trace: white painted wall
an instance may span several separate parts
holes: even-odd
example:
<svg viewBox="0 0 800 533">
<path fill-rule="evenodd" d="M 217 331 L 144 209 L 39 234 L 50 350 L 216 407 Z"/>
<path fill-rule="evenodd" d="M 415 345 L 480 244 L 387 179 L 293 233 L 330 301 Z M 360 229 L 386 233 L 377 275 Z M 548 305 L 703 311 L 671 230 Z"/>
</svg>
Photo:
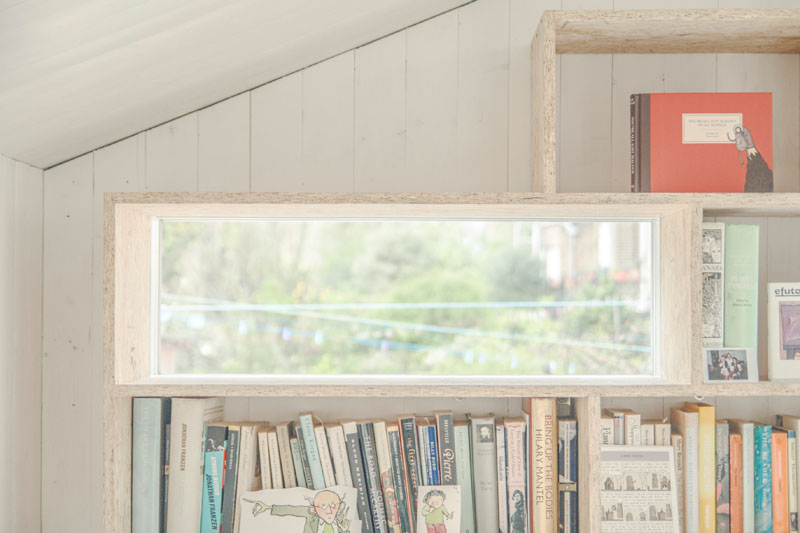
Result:
<svg viewBox="0 0 800 533">
<path fill-rule="evenodd" d="M 42 247 L 42 171 L 0 155 L 0 426 L 5 430 L 4 459 L 0 463 L 0 514 L 3 518 L 3 531 L 38 531 L 40 526 L 41 434 L 41 371 Z"/>
<path fill-rule="evenodd" d="M 794 0 L 542 0 L 480 0 L 464 7 L 200 111 L 50 169 L 44 175 L 44 317 L 42 487 L 44 532 L 99 532 L 101 528 L 102 388 L 102 193 L 109 191 L 523 191 L 530 189 L 530 143 L 529 44 L 542 10 L 637 7 L 794 7 Z M 627 96 L 630 92 L 701 90 L 773 90 L 775 94 L 776 167 L 782 165 L 778 190 L 800 190 L 798 143 L 800 64 L 798 56 L 706 56 L 570 56 L 561 59 L 559 134 L 561 191 L 628 191 L 627 150 Z M 263 417 L 275 402 L 244 400 L 229 401 L 229 412 Z M 498 412 L 515 410 L 504 401 L 495 401 Z M 295 410 L 295 404 L 282 403 L 281 412 Z M 346 412 L 353 400 L 336 402 Z"/>
</svg>

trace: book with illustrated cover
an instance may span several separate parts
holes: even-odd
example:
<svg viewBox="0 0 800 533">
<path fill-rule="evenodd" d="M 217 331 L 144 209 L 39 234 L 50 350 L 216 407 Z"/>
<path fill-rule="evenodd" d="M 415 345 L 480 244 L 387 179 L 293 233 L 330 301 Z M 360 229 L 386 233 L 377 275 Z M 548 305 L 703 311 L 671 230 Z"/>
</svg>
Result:
<svg viewBox="0 0 800 533">
<path fill-rule="evenodd" d="M 702 339 L 703 347 L 710 348 L 718 348 L 723 346 L 724 292 L 725 223 L 716 223 L 704 222 L 702 228 Z"/>
<path fill-rule="evenodd" d="M 775 381 L 800 379 L 800 283 L 768 283 L 768 344 L 769 362 L 768 367 L 769 379 Z"/>
<path fill-rule="evenodd" d="M 653 93 L 631 95 L 631 191 L 636 192 L 773 192 L 772 93 Z"/>
</svg>

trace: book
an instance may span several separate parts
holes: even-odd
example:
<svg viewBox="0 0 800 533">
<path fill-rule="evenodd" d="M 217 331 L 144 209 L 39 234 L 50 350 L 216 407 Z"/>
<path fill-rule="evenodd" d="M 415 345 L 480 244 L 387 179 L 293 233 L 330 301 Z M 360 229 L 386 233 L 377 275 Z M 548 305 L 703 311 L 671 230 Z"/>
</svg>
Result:
<svg viewBox="0 0 800 533">
<path fill-rule="evenodd" d="M 724 346 L 733 347 L 754 348 L 758 346 L 758 311 L 759 225 L 727 224 L 725 232 L 724 320 L 723 333 Z"/>
<path fill-rule="evenodd" d="M 200 532 L 204 462 L 204 446 L 205 424 L 222 421 L 224 402 L 222 398 L 173 398 L 172 403 L 172 412 L 170 442 L 170 473 L 167 508 L 167 532 L 172 533 L 196 533 Z"/>
<path fill-rule="evenodd" d="M 460 527 L 460 533 L 476 533 L 475 522 L 473 484 L 471 452 L 471 443 L 468 423 L 465 421 L 454 421 L 454 440 L 456 455 L 456 462 L 458 483 L 461 494 L 461 509 L 462 517 Z"/>
<path fill-rule="evenodd" d="M 574 485 L 561 485 L 559 489 L 559 510 L 558 514 L 559 518 L 559 533 L 578 533 L 578 494 Z"/>
<path fill-rule="evenodd" d="M 411 533 L 413 530 L 413 520 L 409 504 L 406 485 L 406 478 L 404 470 L 404 463 L 401 439 L 399 427 L 396 423 L 388 423 L 386 426 L 387 439 L 391 461 L 392 473 L 392 477 L 394 482 L 396 503 L 399 517 L 400 529 L 401 533 Z"/>
<path fill-rule="evenodd" d="M 236 483 L 239 459 L 240 437 L 240 425 L 228 424 L 228 430 L 227 451 L 225 461 L 225 468 L 223 493 L 222 500 L 221 522 L 220 533 L 233 533 L 236 496 Z"/>
<path fill-rule="evenodd" d="M 641 445 L 641 415 L 638 413 L 630 409 L 623 409 L 624 416 L 625 436 L 624 445 L 638 446 Z"/>
<path fill-rule="evenodd" d="M 654 442 L 656 446 L 671 446 L 671 424 L 665 419 L 662 420 L 650 420 L 648 422 L 653 424 L 655 437 Z"/>
<path fill-rule="evenodd" d="M 348 463 L 349 461 L 353 485 L 357 490 L 358 499 L 357 504 L 359 518 L 362 523 L 362 533 L 373 533 L 373 529 L 372 514 L 369 499 L 369 494 L 366 481 L 366 476 L 360 441 L 358 426 L 355 421 L 350 420 L 348 421 L 342 421 L 342 427 L 347 447 Z"/>
<path fill-rule="evenodd" d="M 495 532 L 499 530 L 497 470 L 495 421 L 493 415 L 478 417 L 467 415 L 470 429 L 472 464 L 476 526 L 478 532 L 486 531 Z"/>
<path fill-rule="evenodd" d="M 788 430 L 773 425 L 771 439 L 772 479 L 772 526 L 774 531 L 789 532 L 788 475 L 788 455 L 787 436 Z"/>
<path fill-rule="evenodd" d="M 723 346 L 724 302 L 724 275 L 725 223 L 704 222 L 702 226 L 702 347 L 711 348 L 719 348 Z"/>
<path fill-rule="evenodd" d="M 505 425 L 501 422 L 496 422 L 495 429 L 495 438 L 497 466 L 496 464 L 497 479 L 498 529 L 498 533 L 508 533 L 509 523 L 508 505 L 506 451 L 505 436 L 506 438 Z"/>
<path fill-rule="evenodd" d="M 771 427 L 764 425 L 754 425 L 754 499 L 755 531 L 759 533 L 772 533 L 772 470 L 771 447 Z"/>
<path fill-rule="evenodd" d="M 534 531 L 553 531 L 557 526 L 558 499 L 557 446 L 557 433 L 555 401 L 551 398 L 531 398 L 523 403 L 523 411 L 528 417 L 528 426 L 530 433 L 528 445 L 529 496 L 530 506 L 529 512 L 530 522 Z"/>
<path fill-rule="evenodd" d="M 393 475 L 393 469 L 391 452 L 389 446 L 386 423 L 383 421 L 374 421 L 373 425 L 375 448 L 377 459 L 378 469 L 385 510 L 387 529 L 390 533 L 402 533 L 400 521 L 398 504 L 396 496 L 396 490 Z"/>
<path fill-rule="evenodd" d="M 234 508 L 234 520 L 233 533 L 238 533 L 241 524 L 242 506 L 239 496 L 247 491 L 260 490 L 261 486 L 260 473 L 256 467 L 259 463 L 258 436 L 259 430 L 263 429 L 264 425 L 257 422 L 244 422 L 240 424 L 239 445 L 239 462 L 236 477 L 236 500 Z"/>
<path fill-rule="evenodd" d="M 715 533 L 716 519 L 716 503 L 715 490 L 716 486 L 715 433 L 715 407 L 704 403 L 695 403 L 685 402 L 684 409 L 698 414 L 698 479 L 700 533 Z"/>
<path fill-rule="evenodd" d="M 166 533 L 167 523 L 168 501 L 169 475 L 170 466 L 169 462 L 170 458 L 171 418 L 171 412 L 172 398 L 163 398 L 163 409 L 165 422 L 163 433 L 164 437 L 162 441 L 162 460 L 161 492 L 160 513 L 160 533 Z"/>
<path fill-rule="evenodd" d="M 730 533 L 730 463 L 729 452 L 730 448 L 729 437 L 729 427 L 727 421 L 723 420 L 717 420 L 715 424 L 715 445 L 716 449 L 715 454 L 716 463 L 715 467 L 716 475 L 716 533 Z"/>
<path fill-rule="evenodd" d="M 439 454 L 437 436 L 437 426 L 433 423 L 429 423 L 424 426 L 424 430 L 426 431 L 426 438 L 427 466 L 429 485 L 440 485 L 439 458 Z"/>
<path fill-rule="evenodd" d="M 290 426 L 290 435 L 292 435 L 296 438 L 298 446 L 299 457 L 298 457 L 304 481 L 302 485 L 304 487 L 313 489 L 322 488 L 315 486 L 313 477 L 311 472 L 311 468 L 306 442 L 306 436 L 300 424 L 291 421 Z M 321 477 L 321 465 L 320 467 L 320 479 Z"/>
<path fill-rule="evenodd" d="M 430 457 L 428 453 L 429 449 L 429 438 L 425 424 L 424 419 L 418 419 L 416 428 L 417 430 L 417 439 L 419 455 L 420 485 L 432 485 L 431 481 L 429 477 Z"/>
<path fill-rule="evenodd" d="M 147 533 L 158 532 L 163 526 L 162 503 L 164 498 L 162 478 L 164 474 L 165 448 L 167 418 L 166 399 L 156 398 L 133 398 L 133 414 L 131 471 L 131 533 Z"/>
<path fill-rule="evenodd" d="M 304 447 L 311 479 L 311 483 L 307 486 L 314 489 L 322 489 L 326 487 L 319 451 L 317 444 L 314 426 L 313 414 L 307 412 L 299 414 L 300 430 L 297 435 L 300 437 L 301 451 Z"/>
<path fill-rule="evenodd" d="M 600 417 L 600 425 L 601 437 L 600 441 L 601 445 L 611 445 L 615 444 L 614 439 L 614 417 L 605 414 Z"/>
<path fill-rule="evenodd" d="M 374 428 L 372 421 L 358 421 L 357 428 L 364 468 L 364 475 L 374 531 L 376 533 L 387 533 L 387 523 L 381 485 L 377 454 L 375 444 Z"/>
<path fill-rule="evenodd" d="M 505 418 L 504 422 L 506 433 L 505 438 L 506 442 L 507 486 L 507 501 L 509 521 L 509 529 L 510 533 L 524 532 L 528 527 L 526 484 L 527 471 L 526 460 L 526 426 L 524 418 Z"/>
<path fill-rule="evenodd" d="M 673 432 L 682 436 L 683 448 L 683 479 L 684 511 L 683 519 L 684 525 L 683 530 L 687 533 L 700 533 L 700 515 L 698 473 L 699 466 L 698 445 L 698 430 L 699 420 L 698 413 L 683 409 L 671 408 L 670 417 Z"/>
<path fill-rule="evenodd" d="M 310 480 L 310 471 L 305 470 L 303 463 L 303 453 L 301 453 L 299 439 L 296 433 L 294 422 L 289 422 L 287 425 L 287 429 L 289 437 L 289 442 L 296 483 L 298 487 L 304 488 L 308 488 L 308 480 Z"/>
<path fill-rule="evenodd" d="M 626 437 L 625 417 L 626 413 L 624 409 L 614 409 L 608 408 L 603 410 L 603 413 L 607 416 L 612 418 L 613 422 L 613 445 L 624 445 Z"/>
<path fill-rule="evenodd" d="M 258 470 L 260 474 L 261 485 L 262 489 L 272 489 L 272 479 L 270 457 L 270 453 L 266 428 L 265 428 L 257 433 L 258 459 Z"/>
<path fill-rule="evenodd" d="M 285 488 L 293 488 L 297 486 L 297 481 L 292 451 L 289 438 L 288 422 L 283 422 L 275 426 L 278 440 L 278 445 L 281 465 L 282 477 Z M 347 486 L 351 486 L 349 483 Z"/>
<path fill-rule="evenodd" d="M 574 419 L 558 419 L 558 479 L 559 483 L 577 483 L 578 477 L 577 467 L 578 455 L 577 430 L 577 421 Z"/>
<path fill-rule="evenodd" d="M 755 516 L 754 511 L 755 507 L 754 484 L 754 455 L 755 451 L 754 444 L 754 423 L 736 419 L 729 419 L 731 433 L 741 435 L 742 449 L 742 529 L 743 533 L 755 533 Z"/>
<path fill-rule="evenodd" d="M 271 478 L 271 486 L 276 489 L 284 488 L 282 473 L 282 469 L 280 461 L 280 456 L 277 432 L 276 428 L 270 428 L 267 432 L 267 444 L 269 452 L 269 462 Z"/>
<path fill-rule="evenodd" d="M 685 523 L 684 516 L 685 496 L 684 465 L 684 460 L 683 456 L 684 452 L 683 436 L 677 433 L 673 433 L 670 438 L 675 462 L 677 503 L 678 503 L 678 514 L 679 522 L 683 528 Z"/>
<path fill-rule="evenodd" d="M 417 442 L 416 422 L 414 415 L 401 415 L 398 419 L 398 423 L 401 439 L 407 494 L 407 498 L 409 506 L 409 516 L 413 523 L 417 514 L 418 503 L 417 498 L 417 493 L 420 482 L 419 456 Z"/>
<path fill-rule="evenodd" d="M 659 93 L 631 95 L 631 191 L 637 192 L 773 192 L 772 161 L 772 93 L 752 93 Z"/>
<path fill-rule="evenodd" d="M 436 411 L 434 414 L 436 419 L 437 433 L 437 443 L 439 448 L 440 462 L 440 476 L 442 485 L 454 485 L 458 484 L 457 473 L 455 466 L 455 448 L 453 432 L 453 414 L 449 411 Z"/>
<path fill-rule="evenodd" d="M 789 460 L 789 489 L 790 499 L 789 503 L 790 519 L 790 531 L 797 531 L 800 527 L 798 527 L 798 510 L 800 494 L 798 489 L 800 488 L 800 466 L 798 463 L 800 441 L 797 437 L 800 430 L 800 418 L 789 415 L 776 415 L 777 425 L 792 430 L 788 435 L 787 446 L 787 453 Z"/>
<path fill-rule="evenodd" d="M 227 426 L 214 424 L 206 426 L 203 485 L 203 497 L 201 511 L 201 533 L 219 533 L 221 525 L 222 496 L 227 436 Z"/>
<path fill-rule="evenodd" d="M 800 283 L 768 283 L 768 346 L 769 362 L 768 367 L 769 379 L 773 381 L 800 379 L 800 372 L 797 368 L 800 357 Z"/>
<path fill-rule="evenodd" d="M 640 435 L 641 445 L 655 445 L 655 427 L 653 423 L 648 421 L 642 421 L 640 428 Z"/>
<path fill-rule="evenodd" d="M 742 463 L 742 435 L 733 432 L 732 427 L 729 436 L 729 469 L 730 477 L 730 529 L 731 533 L 743 533 L 743 526 Z"/>
<path fill-rule="evenodd" d="M 326 424 L 325 429 L 326 433 L 335 476 L 336 484 L 344 486 L 353 486 L 352 479 L 347 454 L 347 448 L 341 424 Z"/>
<path fill-rule="evenodd" d="M 324 426 L 322 423 L 314 424 L 314 433 L 322 470 L 325 487 L 330 487 L 336 485 L 335 475 L 330 451 Z"/>
</svg>

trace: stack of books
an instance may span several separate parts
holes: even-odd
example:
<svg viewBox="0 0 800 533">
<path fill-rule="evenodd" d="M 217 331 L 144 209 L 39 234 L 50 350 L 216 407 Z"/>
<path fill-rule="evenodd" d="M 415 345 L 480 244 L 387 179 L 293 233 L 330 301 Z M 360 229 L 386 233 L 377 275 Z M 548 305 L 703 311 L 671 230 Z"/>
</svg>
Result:
<svg viewBox="0 0 800 533">
<path fill-rule="evenodd" d="M 798 532 L 798 486 L 800 479 L 797 462 L 798 452 L 797 433 L 800 429 L 800 417 L 779 414 L 774 425 L 735 419 L 715 419 L 715 406 L 689 402 L 671 410 L 669 420 L 642 421 L 641 415 L 629 409 L 605 409 L 601 421 L 601 440 L 605 445 L 668 445 L 674 448 L 679 513 L 683 531 L 709 533 L 734 533 L 768 531 Z"/>
<path fill-rule="evenodd" d="M 391 420 L 341 420 L 325 424 L 311 413 L 301 413 L 297 420 L 272 424 L 265 422 L 224 422 L 222 398 L 135 398 L 133 408 L 132 532 L 238 532 L 242 509 L 238 496 L 247 491 L 304 487 L 316 490 L 334 486 L 356 487 L 358 496 L 358 514 L 365 532 L 415 533 L 419 486 L 459 485 L 461 497 L 461 532 L 470 533 L 485 531 L 509 533 L 536 531 L 577 531 L 577 427 L 570 399 L 523 399 L 524 417 L 467 416 L 459 421 L 448 411 L 437 411 L 429 416 L 401 415 Z"/>
</svg>

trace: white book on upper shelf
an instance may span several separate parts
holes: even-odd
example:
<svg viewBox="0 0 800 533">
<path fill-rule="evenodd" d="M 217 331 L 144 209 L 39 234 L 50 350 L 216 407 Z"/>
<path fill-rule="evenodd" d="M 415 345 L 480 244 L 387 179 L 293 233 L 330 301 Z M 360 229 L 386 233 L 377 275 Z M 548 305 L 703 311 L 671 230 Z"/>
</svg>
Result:
<svg viewBox="0 0 800 533">
<path fill-rule="evenodd" d="M 768 373 L 770 381 L 800 380 L 800 283 L 768 283 Z"/>
</svg>

